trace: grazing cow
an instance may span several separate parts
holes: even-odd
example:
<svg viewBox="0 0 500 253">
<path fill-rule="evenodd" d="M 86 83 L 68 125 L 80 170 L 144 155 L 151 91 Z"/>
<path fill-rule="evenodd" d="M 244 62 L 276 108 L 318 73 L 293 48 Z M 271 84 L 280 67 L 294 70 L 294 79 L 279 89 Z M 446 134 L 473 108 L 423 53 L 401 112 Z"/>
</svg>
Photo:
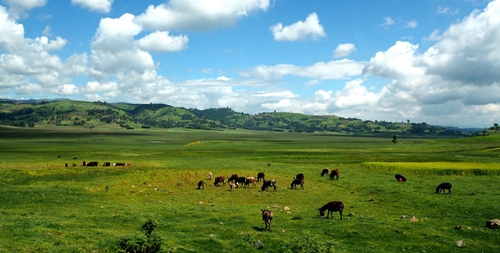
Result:
<svg viewBox="0 0 500 253">
<path fill-rule="evenodd" d="M 57 158 L 61 158 L 60 154 L 59 156 L 58 154 Z"/>
<path fill-rule="evenodd" d="M 109 166 L 112 164 L 109 162 L 104 162 L 102 166 Z"/>
<path fill-rule="evenodd" d="M 236 187 L 239 187 L 240 183 L 242 185 L 244 185 L 246 181 L 246 178 L 244 177 L 239 177 L 235 180 L 234 181 L 236 185 Z"/>
<path fill-rule="evenodd" d="M 335 169 L 331 171 L 330 176 L 330 180 L 332 180 L 336 178 L 338 181 L 339 177 L 339 170 L 337 169 Z"/>
<path fill-rule="evenodd" d="M 252 184 L 254 188 L 256 187 L 256 183 L 254 182 L 256 182 L 254 177 L 247 177 L 245 181 L 245 187 L 249 187 L 250 184 Z"/>
<path fill-rule="evenodd" d="M 265 180 L 265 173 L 263 172 L 259 172 L 257 176 L 257 182 L 260 182 L 261 178 L 263 180 Z"/>
<path fill-rule="evenodd" d="M 273 220 L 273 215 L 272 211 L 268 210 L 265 210 L 261 209 L 262 214 L 262 218 L 265 222 L 265 227 L 264 231 L 269 230 L 269 232 L 272 232 L 271 226 L 272 218 Z"/>
<path fill-rule="evenodd" d="M 213 176 L 212 172 L 209 172 L 208 175 L 208 180 L 212 180 Z"/>
<path fill-rule="evenodd" d="M 79 159 L 76 157 L 71 158 L 74 160 L 75 160 Z"/>
<path fill-rule="evenodd" d="M 214 186 L 217 186 L 215 187 L 219 186 L 219 183 L 223 183 L 221 184 L 225 185 L 225 177 L 221 176 L 217 177 L 216 177 L 214 181 Z"/>
<path fill-rule="evenodd" d="M 397 181 L 402 182 L 406 182 L 407 180 L 405 176 L 401 174 L 396 174 L 395 177 L 397 180 Z"/>
<path fill-rule="evenodd" d="M 89 162 L 85 165 L 88 167 L 97 167 L 98 166 L 98 162 L 96 161 L 91 161 L 93 162 Z"/>
<path fill-rule="evenodd" d="M 204 180 L 200 180 L 198 183 L 198 188 L 199 190 L 203 189 L 204 191 L 204 184 L 205 186 Z"/>
<path fill-rule="evenodd" d="M 436 190 L 436 194 L 438 194 L 442 192 L 446 193 L 446 190 L 448 190 L 448 193 L 451 194 L 451 192 L 452 184 L 447 182 L 445 183 L 441 183 L 441 184 L 437 186 Z"/>
<path fill-rule="evenodd" d="M 328 175 L 329 173 L 329 169 L 328 168 L 324 168 L 321 173 L 321 177 L 325 176 L 323 175 Z"/>
<path fill-rule="evenodd" d="M 235 174 L 231 175 L 231 176 L 228 180 L 228 182 L 231 182 L 236 180 L 237 178 L 238 180 L 238 174 Z"/>
<path fill-rule="evenodd" d="M 297 178 L 293 180 L 291 184 L 291 189 L 295 189 L 294 188 L 296 189 L 296 186 L 299 185 L 300 185 L 300 189 L 304 189 L 304 181 L 303 179 L 299 179 Z"/>
<path fill-rule="evenodd" d="M 331 219 L 333 219 L 333 212 L 339 212 L 340 216 L 340 220 L 342 220 L 342 212 L 344 208 L 344 204 L 342 202 L 338 201 L 334 201 L 330 202 L 318 209 L 321 217 L 324 217 L 325 210 L 328 210 L 327 217 L 325 218 L 328 218 L 331 213 Z"/>
<path fill-rule="evenodd" d="M 234 190 L 237 186 L 237 184 L 233 182 L 229 182 L 230 190 L 230 191 Z"/>
<path fill-rule="evenodd" d="M 304 180 L 305 177 L 303 173 L 300 173 L 296 175 L 295 179 L 300 179 Z"/>
<path fill-rule="evenodd" d="M 68 163 L 65 163 L 65 167 L 68 167 Z"/>
<path fill-rule="evenodd" d="M 82 166 L 86 166 L 87 164 L 86 160 L 83 160 L 82 165 Z"/>
<path fill-rule="evenodd" d="M 393 136 L 392 142 L 395 144 L 397 143 L 397 137 L 395 133 Z"/>
<path fill-rule="evenodd" d="M 124 166 L 127 164 L 123 163 L 113 163 L 113 166 Z"/>
<path fill-rule="evenodd" d="M 263 183 L 262 188 L 261 186 L 262 191 L 267 191 L 268 189 L 268 187 L 273 187 L 275 192 L 276 190 L 276 180 L 274 179 L 270 179 L 272 180 L 264 180 Z"/>
</svg>

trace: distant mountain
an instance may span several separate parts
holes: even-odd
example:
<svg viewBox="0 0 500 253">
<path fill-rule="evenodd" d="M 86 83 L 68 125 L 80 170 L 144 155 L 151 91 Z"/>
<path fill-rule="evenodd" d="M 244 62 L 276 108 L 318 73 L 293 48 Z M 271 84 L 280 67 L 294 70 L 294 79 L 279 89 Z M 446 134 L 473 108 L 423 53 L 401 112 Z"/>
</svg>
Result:
<svg viewBox="0 0 500 253">
<path fill-rule="evenodd" d="M 466 128 L 452 127 L 448 127 L 450 126 L 446 127 L 448 129 L 452 131 L 458 131 L 464 133 L 476 133 L 484 130 L 484 128 Z"/>
<path fill-rule="evenodd" d="M 276 112 L 266 112 L 253 115 L 240 112 L 236 112 L 229 108 L 214 108 L 202 110 L 153 103 L 147 104 L 115 103 L 77 101 L 65 99 L 41 100 L 11 100 L 1 99 L 0 104 L 0 124 L 23 127 L 35 127 L 41 124 L 50 124 L 58 126 L 73 126 L 91 128 L 110 126 L 120 126 L 128 129 L 143 128 L 182 128 L 205 129 L 241 129 L 284 132 L 303 132 L 308 133 L 319 132 L 341 134 L 376 134 L 380 135 L 407 134 L 429 134 L 447 136 L 458 136 L 466 132 L 456 128 L 429 125 L 425 123 L 413 123 L 378 121 L 365 121 L 354 118 L 345 118 L 332 115 L 314 116 L 296 113 Z"/>
</svg>

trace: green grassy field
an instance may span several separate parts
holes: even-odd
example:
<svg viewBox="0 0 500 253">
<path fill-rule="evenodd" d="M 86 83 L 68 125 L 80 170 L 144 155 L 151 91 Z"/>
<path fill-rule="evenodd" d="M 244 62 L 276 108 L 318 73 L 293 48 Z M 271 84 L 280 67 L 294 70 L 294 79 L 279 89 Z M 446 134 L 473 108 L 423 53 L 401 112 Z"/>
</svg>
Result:
<svg viewBox="0 0 500 253">
<path fill-rule="evenodd" d="M 486 220 L 499 218 L 499 136 L 494 136 L 446 140 L 431 140 L 420 137 L 400 136 L 396 145 L 388 138 L 240 131 L 154 130 L 128 130 L 120 129 L 105 131 L 62 129 L 64 130 L 0 128 L 0 252 L 116 252 L 121 250 L 120 243 L 138 244 L 147 239 L 140 227 L 150 220 L 157 226 L 151 237 L 161 242 L 161 252 L 401 252 L 500 252 L 499 230 L 485 228 Z M 213 181 L 206 180 L 208 172 L 227 177 L 235 173 L 241 176 L 256 176 L 258 172 L 266 172 L 266 179 L 277 179 L 278 191 L 261 192 L 259 183 L 256 188 L 240 188 L 230 191 L 229 186 L 213 187 Z M 345 205 L 343 221 L 336 212 L 333 220 L 319 217 L 318 208 L 332 200 L 341 200 Z M 129 162 L 132 166 L 118 167 L 79 167 L 83 160 L 100 162 Z M 266 232 L 261 217 L 262 207 L 274 211 L 273 232 Z M 305 173 L 305 190 L 290 190 L 290 184 L 297 173 Z M 319 176 L 324 167 L 340 170 L 340 180 L 332 180 Z M 435 187 L 442 182 L 451 182 L 453 194 L 435 194 Z M 402 172 L 408 179 L 407 183 L 397 182 L 393 176 Z M 197 182 L 204 179 L 206 183 L 205 191 L 196 189 Z M 260 251 L 253 247 L 258 240 L 265 245 Z M 456 247 L 457 240 L 465 240 L 466 247 Z"/>
</svg>

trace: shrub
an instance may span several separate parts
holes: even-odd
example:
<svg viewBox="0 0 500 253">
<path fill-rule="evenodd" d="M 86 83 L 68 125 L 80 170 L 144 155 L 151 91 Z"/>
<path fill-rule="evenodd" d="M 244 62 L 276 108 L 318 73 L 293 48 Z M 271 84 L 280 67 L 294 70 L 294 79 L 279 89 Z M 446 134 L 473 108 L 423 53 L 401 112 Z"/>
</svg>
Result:
<svg viewBox="0 0 500 253">
<path fill-rule="evenodd" d="M 153 233 L 154 229 L 156 228 L 156 224 L 152 220 L 148 220 L 142 227 L 144 234 L 136 234 L 131 236 L 127 236 L 120 239 L 119 248 L 124 252 L 153 253 L 160 252 L 162 245 L 162 241 L 161 237 Z"/>
<path fill-rule="evenodd" d="M 295 240 L 287 244 L 281 248 L 280 252 L 287 253 L 303 252 L 306 253 L 324 253 L 333 252 L 333 248 L 331 244 L 326 243 L 310 235 L 306 235 L 305 237 Z"/>
</svg>

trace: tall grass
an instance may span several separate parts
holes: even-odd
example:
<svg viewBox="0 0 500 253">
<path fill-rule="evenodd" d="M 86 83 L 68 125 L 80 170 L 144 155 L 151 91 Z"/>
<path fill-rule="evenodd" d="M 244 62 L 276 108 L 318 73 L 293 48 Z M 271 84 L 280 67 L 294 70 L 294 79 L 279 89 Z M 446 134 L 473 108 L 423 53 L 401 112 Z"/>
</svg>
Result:
<svg viewBox="0 0 500 253">
<path fill-rule="evenodd" d="M 496 176 L 500 175 L 500 168 L 490 163 L 478 163 L 456 162 L 422 162 L 418 163 L 414 162 L 363 162 L 362 166 L 369 169 L 381 170 L 395 172 L 406 172 L 418 175 L 463 175 L 461 176 L 470 175 L 494 175 Z"/>
</svg>

